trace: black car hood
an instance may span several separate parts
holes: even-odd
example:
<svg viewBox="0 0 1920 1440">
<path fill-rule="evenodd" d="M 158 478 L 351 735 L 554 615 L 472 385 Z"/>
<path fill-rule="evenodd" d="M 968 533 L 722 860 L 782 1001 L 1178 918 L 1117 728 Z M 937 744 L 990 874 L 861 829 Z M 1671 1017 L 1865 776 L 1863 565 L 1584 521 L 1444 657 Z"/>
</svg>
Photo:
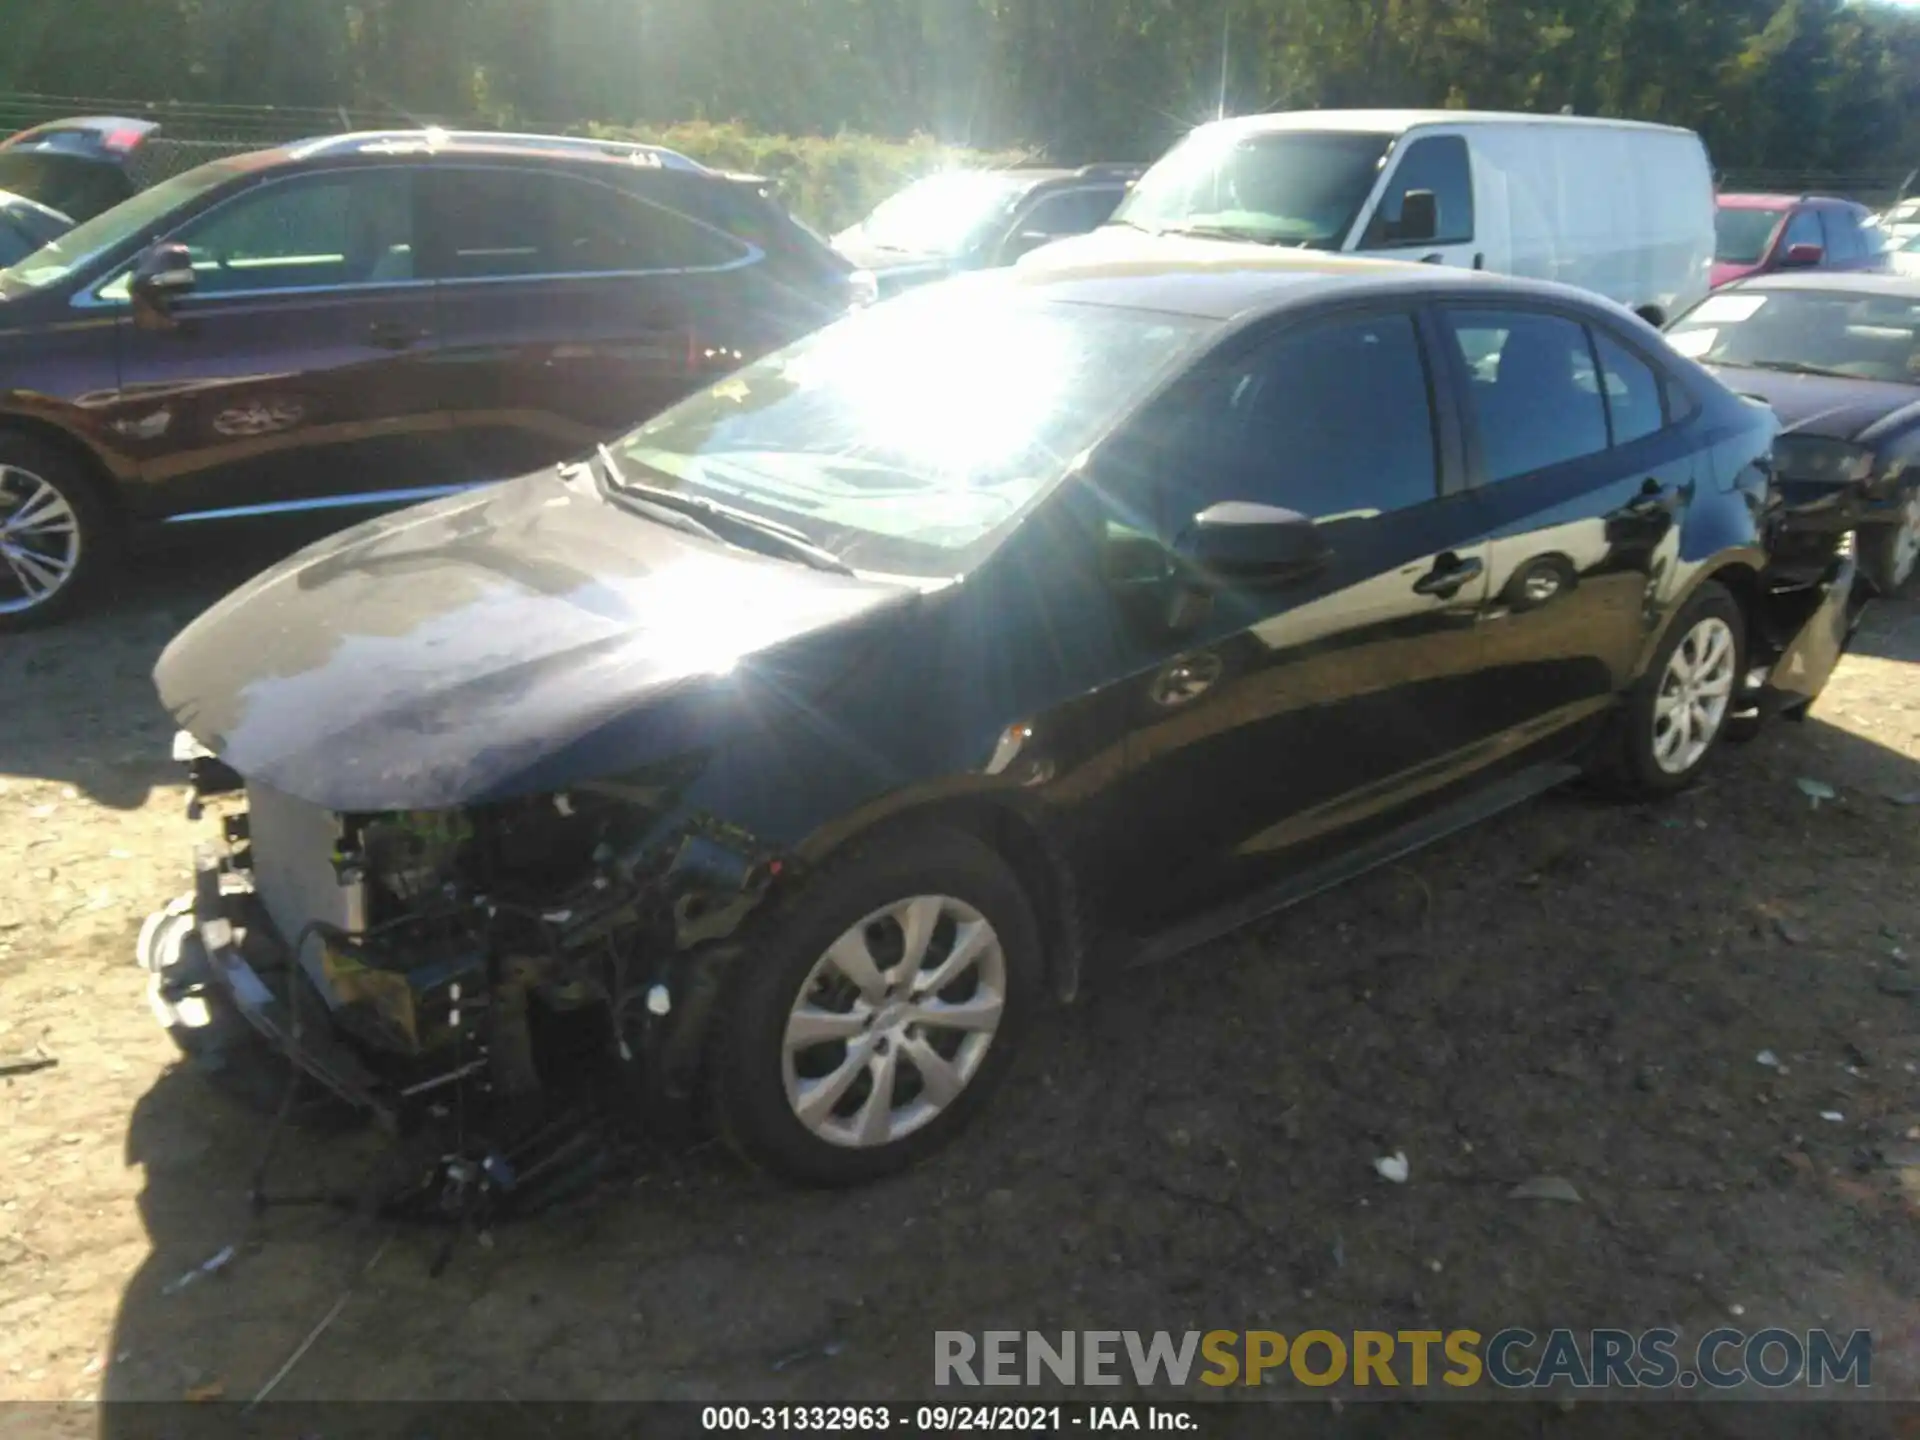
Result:
<svg viewBox="0 0 1920 1440">
<path fill-rule="evenodd" d="M 245 584 L 198 618 L 166 648 L 154 671 L 161 700 L 178 722 L 244 778 L 339 812 L 441 808 L 514 794 L 516 779 L 589 734 L 669 694 L 731 677 L 777 646 L 915 598 L 911 587 L 840 575 L 724 547 L 615 508 L 582 482 L 545 472 L 376 519 L 311 546 Z"/>
<path fill-rule="evenodd" d="M 1782 431 L 1870 444 L 1889 431 L 1920 420 L 1920 386 L 1863 379 L 1803 375 L 1764 369 L 1722 365 L 1706 367 L 1732 390 L 1766 400 L 1780 419 Z"/>
</svg>

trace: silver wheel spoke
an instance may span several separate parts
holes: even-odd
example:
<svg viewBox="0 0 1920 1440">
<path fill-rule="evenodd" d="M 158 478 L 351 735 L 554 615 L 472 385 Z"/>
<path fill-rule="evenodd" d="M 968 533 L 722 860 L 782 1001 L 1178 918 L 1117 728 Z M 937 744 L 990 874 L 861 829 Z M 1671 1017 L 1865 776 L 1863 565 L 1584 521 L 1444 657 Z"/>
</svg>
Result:
<svg viewBox="0 0 1920 1440">
<path fill-rule="evenodd" d="M 841 936 L 828 951 L 827 958 L 844 977 L 853 983 L 863 998 L 873 1003 L 884 997 L 887 986 L 868 945 L 866 928 L 863 924 Z"/>
<path fill-rule="evenodd" d="M 984 920 L 957 927 L 954 943 L 948 956 L 933 972 L 915 977 L 913 988 L 917 994 L 934 995 L 947 988 L 976 961 L 985 949 L 996 937 Z"/>
<path fill-rule="evenodd" d="M 42 483 L 26 500 L 0 523 L 0 533 L 15 534 L 26 531 L 38 531 L 56 524 L 71 526 L 72 517 L 64 501 L 51 487 Z"/>
<path fill-rule="evenodd" d="M 1730 705 L 1736 684 L 1737 646 L 1733 630 L 1724 620 L 1712 615 L 1697 622 L 1675 647 L 1662 678 L 1660 690 L 1653 707 L 1652 749 L 1656 763 L 1669 774 L 1681 776 L 1701 761 L 1714 741 Z"/>
<path fill-rule="evenodd" d="M 786 1044 L 789 1050 L 802 1050 L 820 1044 L 851 1040 L 860 1034 L 867 1024 L 871 1012 L 860 1006 L 850 1012 L 837 1012 L 804 1005 L 791 1014 L 786 1033 Z"/>
<path fill-rule="evenodd" d="M 904 976 L 913 976 L 923 964 L 942 910 L 941 901 L 936 897 L 920 896 L 906 902 L 894 910 L 894 917 L 901 927 L 903 938 L 903 951 L 899 969 Z"/>
<path fill-rule="evenodd" d="M 29 596 L 40 598 L 57 588 L 71 568 L 71 562 L 60 563 L 52 562 L 21 547 L 9 546 L 2 553 Z"/>
<path fill-rule="evenodd" d="M 920 1037 L 907 1040 L 903 1048 L 908 1063 L 919 1076 L 922 1084 L 922 1098 L 936 1107 L 944 1108 L 959 1096 L 967 1081 L 956 1068 Z"/>
<path fill-rule="evenodd" d="M 895 1080 L 897 1073 L 897 1049 L 875 1057 L 872 1063 L 872 1089 L 862 1104 L 854 1122 L 855 1137 L 862 1146 L 884 1145 L 892 1136 Z"/>
<path fill-rule="evenodd" d="M 984 990 L 959 1003 L 930 1002 L 917 1005 L 912 1012 L 913 1019 L 919 1023 L 934 1028 L 978 1032 L 990 1032 L 997 1028 L 1003 1009 L 1003 1000 L 999 995 Z"/>
<path fill-rule="evenodd" d="M 800 1120 L 816 1130 L 831 1119 L 833 1110 L 872 1059 L 871 1044 L 863 1041 L 849 1046 L 843 1062 L 828 1075 L 817 1080 L 802 1082 L 794 1106 Z"/>
</svg>

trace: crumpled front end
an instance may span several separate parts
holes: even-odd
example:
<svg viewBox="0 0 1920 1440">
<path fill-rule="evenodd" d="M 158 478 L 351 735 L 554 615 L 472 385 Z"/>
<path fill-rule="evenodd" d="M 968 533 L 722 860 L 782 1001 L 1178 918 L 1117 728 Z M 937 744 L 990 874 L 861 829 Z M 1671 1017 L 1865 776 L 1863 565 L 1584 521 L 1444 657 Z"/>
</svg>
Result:
<svg viewBox="0 0 1920 1440">
<path fill-rule="evenodd" d="M 615 1130 L 683 1126 L 697 1075 L 701 1037 L 740 922 L 760 902 L 782 868 L 744 834 L 668 818 L 677 789 L 670 773 L 492 805 L 437 811 L 340 814 L 244 780 L 183 733 L 175 753 L 189 765 L 194 808 L 218 808 L 223 839 L 198 847 L 194 891 L 151 919 L 141 933 L 139 962 L 150 971 L 154 1010 L 186 1051 L 224 1066 L 240 1021 L 249 1040 L 282 1058 L 317 1087 L 402 1133 L 457 1112 L 469 1150 L 468 1178 L 489 1176 L 496 1193 L 515 1172 L 514 1145 L 567 1117 Z"/>
</svg>

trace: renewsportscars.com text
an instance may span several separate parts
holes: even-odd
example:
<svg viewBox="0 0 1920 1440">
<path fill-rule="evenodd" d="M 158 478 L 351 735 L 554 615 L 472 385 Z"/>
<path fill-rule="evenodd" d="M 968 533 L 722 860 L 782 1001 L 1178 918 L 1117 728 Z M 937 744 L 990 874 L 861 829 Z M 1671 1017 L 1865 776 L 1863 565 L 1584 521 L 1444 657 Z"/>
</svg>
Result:
<svg viewBox="0 0 1920 1440">
<path fill-rule="evenodd" d="M 1375 1388 L 1632 1389 L 1722 1390 L 1751 1385 L 1767 1389 L 1871 1386 L 1871 1332 L 1715 1329 L 1688 1343 L 1672 1328 L 1533 1331 L 1511 1327 L 1486 1336 L 1474 1329 L 1330 1332 L 1233 1331 L 935 1332 L 934 1379 L 936 1386 L 1186 1386 L 1191 1381 L 1216 1387 L 1292 1384 L 1318 1388 L 1342 1383 Z"/>
</svg>

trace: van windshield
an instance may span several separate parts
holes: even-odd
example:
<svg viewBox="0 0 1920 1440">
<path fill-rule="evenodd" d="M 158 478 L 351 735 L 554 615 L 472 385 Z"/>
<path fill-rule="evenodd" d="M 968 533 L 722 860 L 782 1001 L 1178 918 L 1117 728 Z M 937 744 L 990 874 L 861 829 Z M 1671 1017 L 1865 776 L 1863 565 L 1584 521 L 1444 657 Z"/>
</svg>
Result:
<svg viewBox="0 0 1920 1440">
<path fill-rule="evenodd" d="M 1250 135 L 1207 128 L 1195 133 L 1147 171 L 1115 214 L 1114 221 L 1157 232 L 1215 234 L 1272 244 L 1331 250 L 1340 249 L 1377 180 L 1393 139 L 1391 135 L 1299 131 Z"/>
</svg>

